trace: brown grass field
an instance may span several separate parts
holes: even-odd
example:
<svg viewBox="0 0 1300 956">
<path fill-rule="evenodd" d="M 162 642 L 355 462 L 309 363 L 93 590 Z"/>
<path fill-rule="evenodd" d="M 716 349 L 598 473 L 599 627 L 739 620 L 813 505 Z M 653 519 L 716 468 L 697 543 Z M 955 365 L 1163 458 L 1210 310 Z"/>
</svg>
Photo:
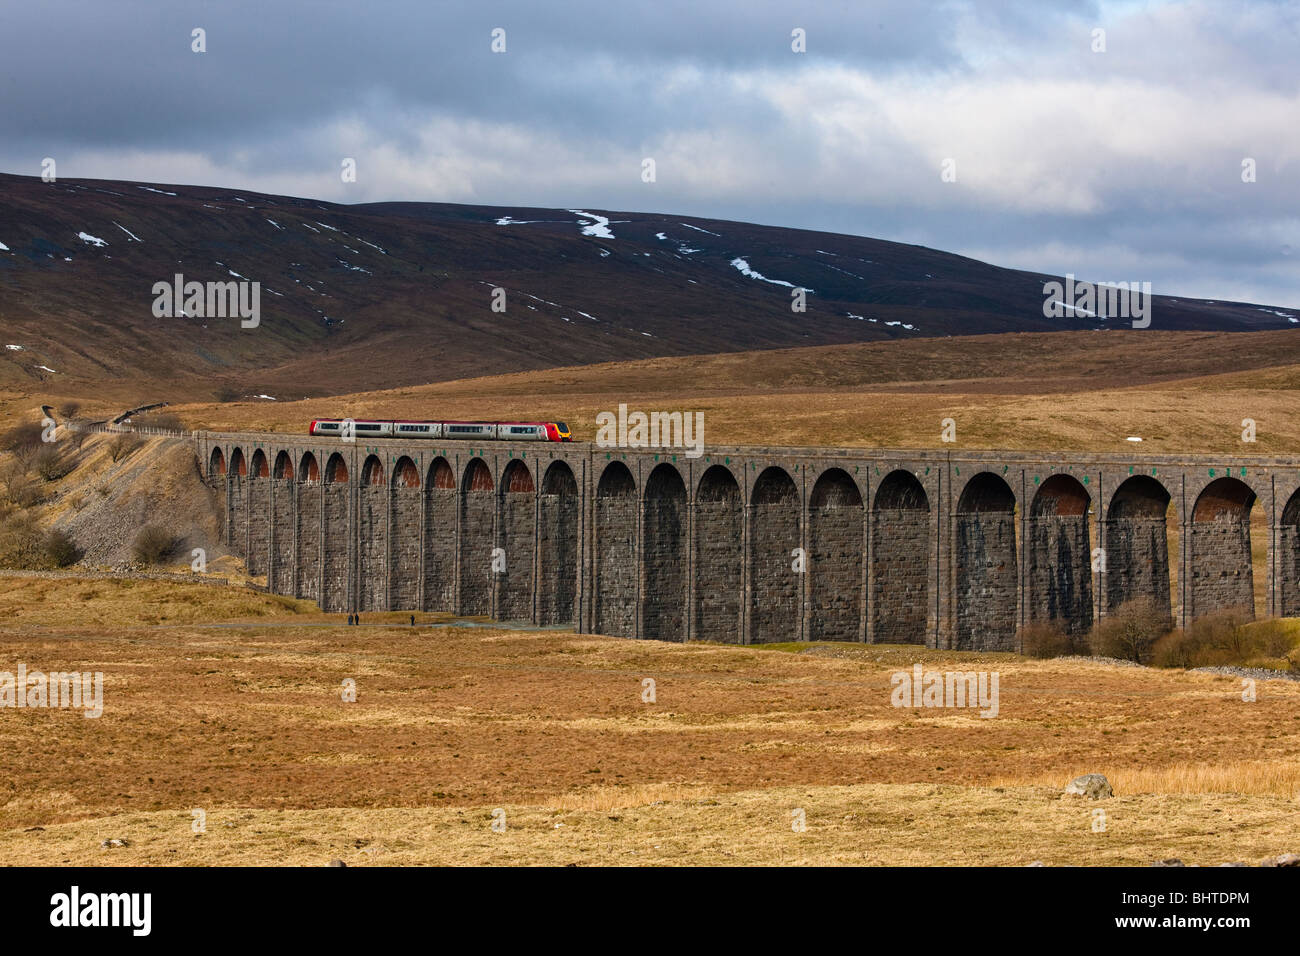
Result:
<svg viewBox="0 0 1300 956">
<path fill-rule="evenodd" d="M 1141 436 L 1146 453 L 1300 453 L 1300 416 L 1296 415 L 1295 389 L 1300 385 L 1300 332 L 1223 333 L 1116 330 L 1112 331 L 985 335 L 665 358 L 557 369 L 293 401 L 268 372 L 266 390 L 281 401 L 194 402 L 192 395 L 208 395 L 211 382 L 160 394 L 142 393 L 137 383 L 41 383 L 39 389 L 0 394 L 0 412 L 31 417 L 41 403 L 80 402 L 86 415 L 115 413 L 145 403 L 166 400 L 191 428 L 303 431 L 312 417 L 557 419 L 569 422 L 578 441 L 595 437 L 595 415 L 625 402 L 632 408 L 705 412 L 705 443 L 909 447 L 938 447 L 941 418 L 957 421 L 957 448 L 1132 451 L 1127 436 Z M 1247 445 L 1240 441 L 1244 417 L 1258 422 L 1258 442 Z M 320 380 L 328 390 L 330 367 L 323 357 Z"/>
<path fill-rule="evenodd" d="M 976 654 L 891 646 L 791 645 L 764 648 L 671 644 L 499 627 L 405 626 L 406 615 L 373 615 L 358 629 L 301 602 L 199 584 L 6 578 L 0 604 L 0 668 L 103 671 L 104 716 L 90 720 L 71 710 L 0 709 L 0 860 L 13 864 L 327 864 L 659 864 L 1144 864 L 1173 855 L 1203 865 L 1258 859 L 1300 846 L 1300 683 L 1260 681 L 1256 703 L 1242 702 L 1239 679 L 1077 660 L 1032 661 L 1010 654 Z M 889 675 L 918 661 L 932 669 L 997 670 L 1001 681 L 1000 714 L 892 708 Z M 1060 795 L 1065 782 L 1084 771 L 1106 773 L 1117 795 L 1100 803 Z M 206 811 L 206 833 L 192 833 L 193 809 Z M 656 703 L 641 701 L 645 677 L 656 680 Z M 355 679 L 358 700 L 344 703 L 341 686 Z M 808 829 L 794 832 L 791 813 L 803 809 Z M 505 832 L 489 828 L 496 808 L 505 812 Z M 1106 831 L 1092 830 L 1096 808 L 1106 811 Z M 126 847 L 100 848 L 106 839 L 125 839 Z"/>
<path fill-rule="evenodd" d="M 0 668 L 103 670 L 106 710 L 94 721 L 70 711 L 0 709 L 0 862 L 66 864 L 478 864 L 1146 864 L 1172 855 L 1203 866 L 1300 850 L 1300 683 L 1260 681 L 1256 703 L 1242 702 L 1239 679 L 1198 673 L 892 646 L 798 645 L 758 648 L 630 641 L 562 631 L 453 626 L 440 616 L 371 615 L 360 629 L 302 603 L 233 586 L 5 576 L 0 579 Z M 316 416 L 565 419 L 590 440 L 596 412 L 617 408 L 704 410 L 706 443 L 936 447 L 942 417 L 957 419 L 959 448 L 1292 454 L 1300 452 L 1300 337 L 1295 332 L 1224 334 L 1149 331 L 986 336 L 652 360 L 546 371 L 301 401 L 197 403 L 185 391 L 147 396 L 126 383 L 0 394 L 0 412 L 29 417 L 42 402 L 80 401 L 85 416 L 165 399 L 191 427 L 301 431 Z M 918 661 L 931 668 L 999 671 L 1001 714 L 892 708 L 889 675 Z M 1061 787 L 1082 772 L 1106 773 L 1117 795 L 1101 804 L 1061 795 Z M 92 439 L 86 463 L 68 481 L 108 481 Z M 1255 567 L 1263 571 L 1262 508 L 1255 507 Z M 1259 443 L 1241 443 L 1241 418 L 1257 420 Z M 643 678 L 657 681 L 657 702 L 641 702 Z M 206 811 L 206 833 L 192 833 L 193 809 Z M 344 679 L 357 681 L 357 702 L 342 701 Z M 792 811 L 804 810 L 806 832 L 792 829 Z M 1106 811 L 1106 830 L 1094 833 L 1094 809 Z M 494 809 L 504 812 L 505 831 L 491 830 Z"/>
</svg>

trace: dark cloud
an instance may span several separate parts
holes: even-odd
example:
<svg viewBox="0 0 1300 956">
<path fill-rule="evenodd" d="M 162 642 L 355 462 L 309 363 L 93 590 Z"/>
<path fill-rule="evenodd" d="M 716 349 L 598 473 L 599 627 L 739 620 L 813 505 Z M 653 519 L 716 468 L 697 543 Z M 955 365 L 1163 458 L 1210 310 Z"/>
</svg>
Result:
<svg viewBox="0 0 1300 956">
<path fill-rule="evenodd" d="M 1038 270 L 1142 277 L 1178 294 L 1296 303 L 1300 150 L 1294 122 L 1300 94 L 1294 60 L 1300 14 L 1293 3 L 957 2 L 700 3 L 522 2 L 475 3 L 204 0 L 56 0 L 0 10 L 0 169 L 36 175 L 42 156 L 58 158 L 61 174 L 224 185 L 348 201 L 411 199 L 680 212 L 902 239 Z M 356 157 L 361 176 L 347 187 L 337 177 L 341 157 Z M 640 164 L 647 155 L 657 162 L 658 182 L 641 183 Z M 208 53 L 190 52 L 190 30 L 206 29 Z M 1240 182 L 1242 158 L 1257 160 L 1258 182 Z M 506 29 L 508 53 L 489 51 L 495 27 Z M 805 29 L 809 53 L 792 53 L 790 33 Z M 941 183 L 940 164 L 954 158 L 959 182 Z M 1106 30 L 1106 53 L 1093 53 L 1093 29 Z"/>
</svg>

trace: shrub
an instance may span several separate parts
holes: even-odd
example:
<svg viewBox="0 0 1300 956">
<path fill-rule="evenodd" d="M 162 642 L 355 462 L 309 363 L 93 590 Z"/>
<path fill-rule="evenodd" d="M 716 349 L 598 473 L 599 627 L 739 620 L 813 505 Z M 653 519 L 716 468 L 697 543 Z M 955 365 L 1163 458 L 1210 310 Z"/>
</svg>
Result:
<svg viewBox="0 0 1300 956">
<path fill-rule="evenodd" d="M 47 557 L 53 566 L 59 568 L 67 567 L 80 559 L 82 552 L 78 547 L 74 538 L 66 531 L 59 529 L 53 529 L 45 535 L 44 548 Z"/>
<path fill-rule="evenodd" d="M 1089 644 L 1094 654 L 1146 664 L 1151 660 L 1156 642 L 1171 630 L 1167 612 L 1157 607 L 1153 600 L 1143 597 L 1126 603 L 1101 620 L 1094 628 L 1089 638 Z"/>
<path fill-rule="evenodd" d="M 112 462 L 116 463 L 132 453 L 142 445 L 143 441 L 135 435 L 130 433 L 121 433 L 114 436 L 109 442 L 107 447 Z"/>
<path fill-rule="evenodd" d="M 0 485 L 3 489 L 3 498 L 7 504 L 20 509 L 28 508 L 39 502 L 41 494 L 29 475 L 27 467 L 16 460 L 7 463 L 0 471 Z"/>
<path fill-rule="evenodd" d="M 158 564 L 171 554 L 177 546 L 177 538 L 173 533 L 159 525 L 148 525 L 140 529 L 135 538 L 132 547 L 133 556 L 137 562 L 147 565 Z"/>
<path fill-rule="evenodd" d="M 184 430 L 185 426 L 176 414 L 168 412 L 157 412 L 139 416 L 134 419 L 134 423 L 137 427 L 173 430 Z"/>
<path fill-rule="evenodd" d="M 1069 636 L 1055 623 L 1044 621 L 1035 621 L 1021 629 L 1019 633 L 1020 646 L 1024 655 L 1036 658 L 1050 658 L 1064 656 L 1073 652 L 1074 648 Z"/>
<path fill-rule="evenodd" d="M 70 460 L 61 454 L 60 450 L 48 443 L 36 453 L 32 461 L 32 465 L 37 473 L 44 481 L 51 482 L 59 480 L 66 476 L 72 469 L 72 464 Z"/>
<path fill-rule="evenodd" d="M 74 401 L 66 403 L 61 407 L 61 412 L 64 418 L 70 420 L 76 418 L 81 409 L 80 404 Z"/>
<path fill-rule="evenodd" d="M 240 398 L 240 391 L 232 385 L 225 385 L 217 388 L 214 394 L 217 401 L 221 403 L 228 403 L 236 401 Z"/>
<path fill-rule="evenodd" d="M 0 450 L 12 453 L 17 461 L 27 467 L 35 455 L 46 443 L 42 441 L 43 428 L 38 423 L 22 423 L 11 428 L 0 437 Z"/>
<path fill-rule="evenodd" d="M 1222 666 L 1275 666 L 1287 659 L 1295 641 L 1292 628 L 1282 621 L 1272 619 L 1252 622 L 1244 610 L 1233 609 L 1214 613 L 1194 621 L 1185 629 L 1173 631 L 1157 642 L 1153 662 L 1158 666 L 1188 668 Z"/>
<path fill-rule="evenodd" d="M 40 569 L 48 566 L 48 559 L 44 547 L 45 539 L 36 517 L 29 512 L 19 512 L 6 519 L 0 527 L 0 565 L 18 569 Z"/>
</svg>

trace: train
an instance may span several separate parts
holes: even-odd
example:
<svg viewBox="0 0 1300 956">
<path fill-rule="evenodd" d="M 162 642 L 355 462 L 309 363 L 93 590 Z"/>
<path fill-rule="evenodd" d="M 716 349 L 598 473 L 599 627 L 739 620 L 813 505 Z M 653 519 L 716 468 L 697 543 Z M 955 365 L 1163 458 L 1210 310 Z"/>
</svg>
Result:
<svg viewBox="0 0 1300 956">
<path fill-rule="evenodd" d="M 377 437 L 420 439 L 452 439 L 567 442 L 572 440 L 569 426 L 563 422 L 536 422 L 412 421 L 399 420 L 395 421 L 339 419 L 316 419 L 309 425 L 309 434 L 314 436 L 366 438 Z"/>
</svg>

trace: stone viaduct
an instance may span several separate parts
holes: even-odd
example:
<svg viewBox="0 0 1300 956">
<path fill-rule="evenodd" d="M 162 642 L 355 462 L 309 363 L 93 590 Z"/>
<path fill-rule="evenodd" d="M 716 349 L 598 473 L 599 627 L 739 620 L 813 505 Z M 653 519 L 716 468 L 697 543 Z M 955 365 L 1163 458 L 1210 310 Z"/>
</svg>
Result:
<svg viewBox="0 0 1300 956">
<path fill-rule="evenodd" d="M 954 649 L 1017 650 L 1019 628 L 1039 621 L 1080 632 L 1128 601 L 1147 596 L 1182 624 L 1216 610 L 1236 608 L 1273 615 L 1300 615 L 1300 460 L 995 452 L 719 446 L 692 460 L 680 450 L 615 450 L 588 443 L 465 443 L 199 432 L 195 436 L 203 472 L 225 495 L 227 543 L 274 592 L 317 601 L 325 611 L 440 611 L 638 638 L 746 643 L 821 640 L 909 643 Z M 1266 561 L 1265 606 L 1256 610 L 1250 515 L 1257 502 Z"/>
</svg>

